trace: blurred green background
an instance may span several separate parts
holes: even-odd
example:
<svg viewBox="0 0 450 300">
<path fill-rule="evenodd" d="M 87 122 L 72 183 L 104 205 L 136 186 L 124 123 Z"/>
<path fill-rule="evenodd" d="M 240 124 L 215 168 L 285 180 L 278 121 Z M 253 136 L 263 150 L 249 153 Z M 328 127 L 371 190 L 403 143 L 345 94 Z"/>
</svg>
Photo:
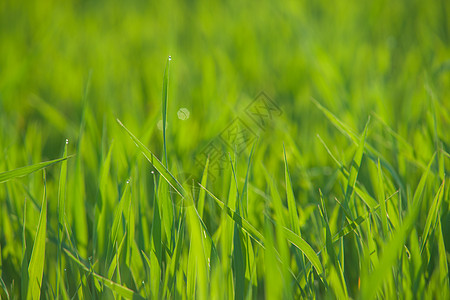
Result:
<svg viewBox="0 0 450 300">
<path fill-rule="evenodd" d="M 161 119 L 163 74 L 167 56 L 171 56 L 167 137 L 169 168 L 174 174 L 183 172 L 199 174 L 202 170 L 195 167 L 195 160 L 202 148 L 217 136 L 236 117 L 240 116 L 258 93 L 263 91 L 282 109 L 282 114 L 273 120 L 273 126 L 264 132 L 254 127 L 260 138 L 255 151 L 255 162 L 250 175 L 255 188 L 251 190 L 249 220 L 260 229 L 264 221 L 261 213 L 264 204 L 257 194 L 269 193 L 262 169 L 266 168 L 279 184 L 284 185 L 283 144 L 285 144 L 296 198 L 306 211 L 300 218 L 315 249 L 323 243 L 309 229 L 320 230 L 312 213 L 319 187 L 323 189 L 327 203 L 338 209 L 333 197 L 341 197 L 346 182 L 317 136 L 321 137 L 341 163 L 350 163 L 355 151 L 352 141 L 337 130 L 311 100 L 316 99 L 359 135 L 371 115 L 368 141 L 393 168 L 385 173 L 389 181 L 395 172 L 404 188 L 402 201 L 410 202 L 418 181 L 434 152 L 439 152 L 439 166 L 433 165 L 434 189 L 427 190 L 429 198 L 449 170 L 450 124 L 450 2 L 445 0 L 336 1 L 19 1 L 2 0 L 0 5 L 0 171 L 60 157 L 66 137 L 70 141 L 69 154 L 76 153 L 78 158 L 69 161 L 69 193 L 79 191 L 71 201 L 85 201 L 86 215 L 68 211 L 69 222 L 75 227 L 79 216 L 85 232 L 76 234 L 86 256 L 96 249 L 89 241 L 95 226 L 94 209 L 108 149 L 114 140 L 111 171 L 108 175 L 110 206 L 106 211 L 112 213 L 124 181 L 131 175 L 136 181 L 136 198 L 150 201 L 152 179 L 148 172 L 152 167 L 129 153 L 138 153 L 130 139 L 121 132 L 116 122 L 117 117 L 159 157 L 163 157 L 162 134 L 157 125 Z M 22 219 L 23 199 L 32 195 L 36 205 L 42 194 L 41 173 L 29 180 L 12 196 L 5 190 L 0 191 L 0 197 L 11 197 L 14 208 L 8 207 L 11 223 Z M 361 170 L 358 180 L 370 195 L 374 195 L 377 166 L 367 163 Z M 230 172 L 221 180 L 208 184 L 221 199 L 228 197 Z M 2 238 L 5 258 L 21 240 L 5 234 Z M 57 194 L 57 171 L 49 170 L 49 190 Z M 9 277 L 19 279 L 19 255 L 4 268 L 17 272 Z M 244 177 L 249 150 L 239 157 L 239 178 Z M 359 274 L 346 274 L 350 289 L 355 293 Z M 212 209 L 204 222 L 214 229 L 218 226 Z M 190 119 L 180 120 L 176 114 L 181 107 L 190 110 Z M 389 183 L 388 194 L 395 193 L 400 187 Z M 37 224 L 38 213 L 33 211 L 28 221 Z M 447 202 L 443 219 L 449 221 Z M 450 231 L 443 230 L 448 244 Z M 150 210 L 144 217 L 150 225 Z M 56 203 L 49 202 L 54 212 Z"/>
<path fill-rule="evenodd" d="M 0 97 L 3 135 L 15 135 L 19 142 L 30 125 L 38 124 L 45 137 L 43 144 L 47 156 L 54 156 L 53 146 L 64 138 L 72 138 L 81 118 L 83 89 L 90 70 L 93 74 L 88 98 L 97 124 L 100 128 L 105 116 L 119 117 L 132 128 L 139 128 L 160 110 L 162 77 L 166 56 L 171 55 L 173 59 L 171 74 L 169 113 L 170 132 L 190 133 L 190 139 L 178 139 L 174 149 L 190 152 L 204 139 L 215 135 L 241 108 L 241 103 L 251 100 L 262 89 L 280 104 L 305 151 L 312 148 L 311 141 L 323 121 L 309 99 L 312 95 L 351 125 L 360 130 L 371 112 L 376 112 L 393 128 L 405 137 L 410 137 L 425 116 L 428 108 L 426 86 L 432 84 L 436 98 L 448 109 L 450 38 L 449 22 L 450 6 L 447 1 L 341 1 L 222 1 L 153 1 L 2 1 L 0 8 Z M 186 107 L 192 112 L 190 121 L 175 125 L 176 112 L 180 107 Z M 47 105 L 58 111 L 61 118 L 53 117 L 50 123 L 42 119 Z"/>
</svg>

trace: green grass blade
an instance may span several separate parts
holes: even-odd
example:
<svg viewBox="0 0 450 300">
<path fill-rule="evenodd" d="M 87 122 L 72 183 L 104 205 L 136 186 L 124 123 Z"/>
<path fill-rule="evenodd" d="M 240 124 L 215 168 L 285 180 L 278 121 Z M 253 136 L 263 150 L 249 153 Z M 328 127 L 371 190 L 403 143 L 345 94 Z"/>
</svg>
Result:
<svg viewBox="0 0 450 300">
<path fill-rule="evenodd" d="M 139 149 L 150 163 L 151 163 L 160 174 L 177 193 L 183 198 L 189 201 L 188 195 L 182 186 L 169 171 L 157 158 L 148 148 L 146 148 L 144 144 L 138 139 L 123 125 L 121 121 L 117 119 L 118 124 L 122 127 L 135 143 Z"/>
<path fill-rule="evenodd" d="M 6 296 L 6 299 L 9 300 L 10 298 L 10 296 L 6 286 L 2 278 L 0 276 L 0 286 L 3 290 Z"/>
<path fill-rule="evenodd" d="M 329 267 L 329 274 L 330 280 L 328 280 L 333 288 L 340 299 L 344 299 L 348 298 L 348 293 L 346 284 L 344 276 L 341 265 L 334 250 L 333 241 L 330 228 L 322 193 L 319 189 L 320 197 L 319 213 L 321 214 L 323 225 L 325 228 L 326 255 L 329 259 L 331 263 L 328 267 Z"/>
<path fill-rule="evenodd" d="M 317 255 L 309 244 L 300 237 L 286 227 L 282 226 L 281 229 L 287 239 L 296 247 L 301 250 L 312 264 L 316 270 L 319 275 L 323 273 L 323 269 L 319 259 Z M 241 216 L 231 209 L 215 196 L 209 190 L 204 187 L 200 185 L 217 203 L 221 208 L 226 210 L 227 214 L 247 232 L 257 242 L 262 246 L 264 242 L 264 238 L 262 234 L 258 232 L 258 230 L 246 220 L 241 217 Z"/>
<path fill-rule="evenodd" d="M 264 238 L 262 234 L 252 225 L 246 220 L 244 219 L 237 213 L 233 210 L 228 207 L 224 202 L 220 200 L 211 192 L 203 186 L 199 184 L 201 188 L 203 188 L 216 202 L 219 206 L 220 208 L 224 209 L 229 216 L 237 223 L 259 244 L 264 247 Z"/>
<path fill-rule="evenodd" d="M 127 197 L 129 197 L 129 182 L 127 181 L 121 198 L 118 204 L 114 213 L 114 217 L 112 226 L 110 230 L 110 236 L 108 252 L 107 259 L 110 259 L 110 254 L 113 253 L 113 252 L 116 247 L 117 240 L 119 236 L 119 234 L 121 227 L 122 220 L 124 209 L 124 207 Z"/>
<path fill-rule="evenodd" d="M 71 252 L 67 249 L 64 250 L 68 257 L 81 267 L 85 271 L 96 278 L 101 283 L 105 285 L 115 293 L 127 299 L 135 299 L 144 300 L 144 298 L 134 291 L 113 281 L 106 278 L 98 274 L 90 269 Z"/>
<path fill-rule="evenodd" d="M 40 298 L 44 268 L 46 247 L 47 216 L 47 197 L 45 171 L 44 172 L 44 189 L 43 198 L 40 215 L 33 246 L 31 257 L 28 268 L 28 280 L 27 299 L 38 299 Z"/>
<path fill-rule="evenodd" d="M 283 232 L 286 237 L 292 244 L 303 252 L 303 253 L 313 265 L 319 275 L 323 274 L 323 268 L 319 259 L 319 258 L 316 253 L 313 249 L 304 239 L 287 228 L 286 227 L 282 227 Z"/>
<path fill-rule="evenodd" d="M 373 209 L 378 205 L 376 201 L 369 195 L 365 192 L 356 184 L 355 187 L 355 191 L 358 196 L 363 200 L 370 209 Z M 327 152 L 330 156 L 336 163 L 339 167 L 339 169 L 344 176 L 348 178 L 349 178 L 349 173 L 348 171 L 343 164 L 343 163 L 336 159 L 334 155 L 333 155 L 331 151 L 326 144 L 318 134 L 317 136 L 318 138 L 322 144 L 325 148 Z"/>
<path fill-rule="evenodd" d="M 21 277 L 21 290 L 22 298 L 25 299 L 27 294 L 28 284 L 29 279 L 28 278 L 28 270 L 27 268 L 29 264 L 29 260 L 27 253 L 26 232 L 26 216 L 27 202 L 25 198 L 23 212 L 22 234 L 22 256 Z"/>
<path fill-rule="evenodd" d="M 289 171 L 288 166 L 285 147 L 283 146 L 284 153 L 285 173 L 286 188 L 288 207 L 290 218 L 291 227 L 296 234 L 300 235 L 300 225 L 295 199 L 292 187 L 292 184 Z"/>
<path fill-rule="evenodd" d="M 60 286 L 62 282 L 61 277 L 63 270 L 61 259 L 61 246 L 64 234 L 65 214 L 66 187 L 67 175 L 67 160 L 63 160 L 61 164 L 58 192 L 57 212 L 58 222 L 58 236 L 57 259 L 57 264 L 56 293 L 56 298 L 59 299 Z M 67 157 L 68 140 L 67 139 L 65 143 L 63 157 Z"/>
<path fill-rule="evenodd" d="M 387 212 L 385 200 L 385 196 L 384 183 L 383 175 L 381 167 L 380 160 L 378 160 L 378 179 L 377 190 L 378 200 L 381 210 L 380 214 L 381 214 L 382 227 L 384 238 L 387 239 L 388 237 L 388 229 Z"/>
<path fill-rule="evenodd" d="M 422 201 L 422 196 L 428 174 L 435 155 L 431 159 L 426 170 L 423 174 L 414 194 L 411 210 L 405 218 L 400 228 L 392 235 L 391 239 L 384 248 L 386 249 L 383 254 L 376 269 L 362 282 L 361 293 L 361 299 L 373 299 L 378 291 L 378 290 L 386 278 L 386 274 L 389 274 L 389 271 L 395 262 L 398 256 L 398 254 L 412 230 L 417 219 Z"/>
<path fill-rule="evenodd" d="M 437 228 L 436 233 L 438 246 L 439 264 L 440 286 L 443 287 L 443 295 L 447 295 L 447 297 L 443 297 L 444 299 L 448 297 L 450 293 L 450 284 L 449 280 L 450 276 L 448 265 L 447 252 L 445 247 L 444 236 L 443 237 L 441 222 L 439 218 L 437 218 Z"/>
<path fill-rule="evenodd" d="M 155 297 L 158 297 L 160 288 L 160 283 L 162 263 L 162 228 L 160 212 L 159 207 L 160 207 L 159 202 L 157 190 L 158 186 L 156 182 L 156 176 L 157 175 L 153 174 L 154 189 L 153 198 L 153 213 L 151 233 L 152 238 L 150 259 L 151 265 L 150 269 L 151 283 L 151 287 Z"/>
<path fill-rule="evenodd" d="M 28 175 L 37 171 L 48 167 L 59 162 L 66 160 L 74 156 L 67 156 L 69 157 L 65 157 L 32 165 L 15 169 L 13 170 L 7 171 L 0 173 L 0 183 L 2 183 L 10 180 L 15 178 L 22 177 Z"/>
<path fill-rule="evenodd" d="M 357 145 L 359 145 L 360 140 L 355 132 L 341 121 L 333 114 L 323 106 L 315 99 L 311 98 L 314 103 L 324 114 L 335 127 L 342 133 L 347 136 Z M 400 188 L 403 194 L 404 186 L 398 174 L 393 167 L 389 164 L 387 160 L 382 157 L 380 153 L 373 148 L 370 144 L 366 143 L 365 148 L 366 146 L 368 157 L 375 161 L 379 158 L 383 167 L 385 167 L 391 174 Z"/>
<path fill-rule="evenodd" d="M 200 218 L 204 218 L 203 217 L 204 206 L 206 193 L 205 190 L 201 189 L 200 189 L 198 198 L 197 207 L 197 208 Z M 209 157 L 208 157 L 206 162 L 202 177 L 201 181 L 201 185 L 206 186 L 208 177 Z"/>
<path fill-rule="evenodd" d="M 366 124 L 362 137 L 359 142 L 359 144 L 351 165 L 350 170 L 350 174 L 348 178 L 348 182 L 345 194 L 345 198 L 343 204 L 344 208 L 348 210 L 351 216 L 353 214 L 349 209 L 349 202 L 354 190 L 356 183 L 356 181 L 360 168 L 364 151 L 365 141 L 369 123 L 370 117 Z"/>
<path fill-rule="evenodd" d="M 233 268 L 235 280 L 234 286 L 235 292 L 235 299 L 244 299 L 245 291 L 245 284 L 246 262 L 244 257 L 243 242 L 240 234 L 240 230 L 239 226 L 235 223 L 234 229 L 233 244 L 234 245 L 233 250 Z"/>
<path fill-rule="evenodd" d="M 422 243 L 420 248 L 420 252 L 422 253 L 428 241 L 429 235 L 436 225 L 437 221 L 438 218 L 439 220 L 438 212 L 442 202 L 444 191 L 444 187 L 445 181 L 443 181 L 434 199 L 427 215 L 427 217 L 424 229 L 422 236 Z"/>
</svg>

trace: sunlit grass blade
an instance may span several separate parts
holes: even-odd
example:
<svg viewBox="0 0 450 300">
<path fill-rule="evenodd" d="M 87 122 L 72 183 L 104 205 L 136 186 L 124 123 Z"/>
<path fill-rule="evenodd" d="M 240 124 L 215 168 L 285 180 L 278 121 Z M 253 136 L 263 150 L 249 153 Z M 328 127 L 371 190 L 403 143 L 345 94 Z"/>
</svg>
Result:
<svg viewBox="0 0 450 300">
<path fill-rule="evenodd" d="M 109 241 L 108 250 L 106 258 L 109 260 L 111 255 L 116 247 L 117 240 L 119 237 L 119 233 L 121 228 L 124 209 L 124 206 L 128 204 L 129 203 L 125 203 L 127 198 L 129 197 L 129 181 L 127 181 L 124 188 L 122 196 L 118 204 L 114 213 L 114 217 L 113 221 L 112 226 L 109 232 Z"/>
<path fill-rule="evenodd" d="M 230 209 L 224 202 L 220 200 L 211 192 L 207 189 L 201 185 L 199 186 L 204 189 L 216 202 L 219 206 L 220 208 L 224 209 L 229 216 L 236 222 L 241 225 L 244 230 L 249 233 L 249 234 L 256 242 L 262 246 L 263 246 L 264 237 L 263 236 L 257 229 L 233 210 Z"/>
<path fill-rule="evenodd" d="M 57 263 L 56 294 L 56 298 L 59 299 L 60 286 L 62 283 L 61 276 L 63 272 L 61 257 L 61 245 L 63 240 L 65 219 L 65 208 L 66 192 L 67 170 L 67 160 L 63 160 L 61 164 L 58 192 L 57 212 L 58 216 L 58 236 L 57 259 Z M 63 157 L 67 157 L 68 140 L 65 141 Z"/>
<path fill-rule="evenodd" d="M 162 228 L 160 212 L 159 206 L 160 207 L 157 190 L 158 190 L 158 186 L 156 181 L 155 174 L 152 174 L 153 184 L 154 188 L 153 195 L 153 213 L 151 233 L 152 239 L 151 245 L 150 262 L 150 278 L 151 290 L 155 298 L 159 296 L 161 276 L 162 262 Z"/>
<path fill-rule="evenodd" d="M 23 296 L 23 298 L 26 298 L 28 287 L 28 280 L 29 282 L 28 273 L 29 258 L 27 254 L 26 230 L 26 219 L 27 203 L 26 198 L 24 202 L 23 212 L 22 233 L 22 250 L 21 271 L 21 293 Z"/>
<path fill-rule="evenodd" d="M 309 244 L 300 237 L 286 227 L 280 227 L 288 240 L 295 246 L 302 251 L 314 267 L 319 275 L 323 274 L 323 269 L 319 259 L 317 255 Z M 242 218 L 239 214 L 232 210 L 207 189 L 200 185 L 217 203 L 221 208 L 226 210 L 227 214 L 247 232 L 249 233 L 252 238 L 262 246 L 264 245 L 264 238 L 262 234 L 258 232 L 258 230 L 246 220 Z"/>
<path fill-rule="evenodd" d="M 418 217 L 422 201 L 422 195 L 431 165 L 434 160 L 435 154 L 431 159 L 426 170 L 423 174 L 415 191 L 411 207 L 408 215 L 404 218 L 403 223 L 397 231 L 391 236 L 391 240 L 384 246 L 385 250 L 379 262 L 378 266 L 368 277 L 363 280 L 361 288 L 361 299 L 373 299 L 386 278 L 385 274 L 389 274 L 389 271 L 397 259 L 399 251 L 403 247 L 406 240 L 410 234 Z"/>
<path fill-rule="evenodd" d="M 113 281 L 106 278 L 100 275 L 93 271 L 88 267 L 81 261 L 71 252 L 67 249 L 64 250 L 68 257 L 81 267 L 84 271 L 93 276 L 115 293 L 127 299 L 145 299 L 134 291 Z"/>
<path fill-rule="evenodd" d="M 0 276 L 0 286 L 3 290 L 6 296 L 6 299 L 9 300 L 10 298 L 10 296 L 7 288 L 2 278 Z M 0 253 L 1 255 L 1 251 Z"/>
<path fill-rule="evenodd" d="M 384 181 L 383 175 L 381 167 L 380 160 L 378 160 L 378 166 L 377 164 L 378 174 L 377 191 L 379 206 L 380 204 L 380 213 L 381 217 L 383 234 L 385 239 L 389 238 L 388 237 L 388 229 L 387 212 L 385 200 L 385 196 Z"/>
<path fill-rule="evenodd" d="M 199 193 L 197 205 L 197 208 L 200 218 L 203 218 L 204 206 L 205 202 L 205 198 L 206 194 L 205 190 L 201 189 L 200 188 Z M 208 157 L 205 165 L 201 181 L 202 186 L 206 186 L 208 178 L 208 177 L 209 157 Z"/>
<path fill-rule="evenodd" d="M 302 252 L 308 259 L 312 264 L 316 270 L 318 274 L 318 275 L 322 275 L 323 271 L 323 268 L 321 263 L 316 253 L 310 245 L 301 237 L 293 232 L 289 229 L 284 227 L 282 227 L 283 232 L 286 238 L 296 247 L 302 251 Z"/>
<path fill-rule="evenodd" d="M 300 224 L 297 210 L 296 203 L 292 187 L 292 184 L 288 167 L 287 159 L 286 155 L 286 151 L 283 144 L 284 155 L 285 175 L 286 186 L 286 190 L 288 206 L 288 211 L 289 211 L 291 227 L 296 234 L 300 235 Z"/>
<path fill-rule="evenodd" d="M 283 293 L 283 281 L 282 275 L 279 268 L 279 263 L 277 259 L 277 254 L 275 248 L 274 234 L 271 222 L 265 218 L 264 225 L 264 230 L 266 241 L 266 251 L 264 251 L 264 267 L 266 276 L 265 277 L 265 294 L 268 299 L 282 299 Z"/>
<path fill-rule="evenodd" d="M 367 122 L 362 136 L 359 142 L 359 144 L 351 165 L 350 170 L 350 174 L 349 174 L 347 186 L 343 203 L 344 209 L 346 209 L 352 217 L 350 218 L 353 220 L 352 212 L 349 208 L 349 202 L 354 190 L 356 182 L 361 165 L 364 152 L 365 141 L 369 124 L 370 118 Z"/>
<path fill-rule="evenodd" d="M 422 236 L 422 241 L 420 249 L 421 254 L 422 253 L 428 241 L 429 236 L 431 232 L 435 228 L 437 221 L 439 218 L 438 212 L 440 208 L 442 201 L 443 198 L 445 181 L 443 181 L 434 199 L 427 215 L 427 217 L 424 229 Z"/>
<path fill-rule="evenodd" d="M 32 165 L 15 169 L 13 170 L 7 171 L 0 173 L 0 183 L 2 183 L 10 180 L 15 178 L 22 177 L 28 175 L 37 171 L 48 167 L 59 162 L 66 160 L 74 156 L 67 156 L 69 157 L 65 157 Z"/>
<path fill-rule="evenodd" d="M 119 245 L 115 250 L 116 250 L 109 266 L 107 274 L 108 274 L 108 278 L 112 280 L 115 271 L 119 272 L 118 266 L 119 264 L 118 263 L 119 257 L 122 251 L 122 249 L 125 243 L 126 237 L 127 236 L 126 233 L 125 233 Z M 115 244 L 116 246 L 118 245 L 116 244 Z"/>
<path fill-rule="evenodd" d="M 346 284 L 342 268 L 334 249 L 332 237 L 327 214 L 322 193 L 319 189 L 320 197 L 320 202 L 319 209 L 322 219 L 323 225 L 325 228 L 325 239 L 326 247 L 325 256 L 329 259 L 330 263 L 328 266 L 328 271 L 330 279 L 328 280 L 330 284 L 334 289 L 339 299 L 343 299 L 348 298 L 348 293 Z"/>
<path fill-rule="evenodd" d="M 444 238 L 442 230 L 442 224 L 438 216 L 436 226 L 437 228 L 436 233 L 437 237 L 439 261 L 439 265 L 440 285 L 442 288 L 442 292 L 443 298 L 447 298 L 450 294 L 450 284 L 449 280 L 450 276 L 448 265 L 447 251 L 446 251 Z"/>
<path fill-rule="evenodd" d="M 157 158 L 148 148 L 146 148 L 144 144 L 138 139 L 123 125 L 121 121 L 117 119 L 118 124 L 122 127 L 135 143 L 139 149 L 150 163 L 151 163 L 160 174 L 168 183 L 182 198 L 187 198 L 184 200 L 188 201 L 190 199 L 186 196 L 188 195 L 182 186 L 169 171 Z"/>
<path fill-rule="evenodd" d="M 356 193 L 366 204 L 366 205 L 370 207 L 370 209 L 374 209 L 374 207 L 378 205 L 376 201 L 359 187 L 358 186 L 358 182 L 356 182 L 354 189 Z M 348 179 L 350 175 L 348 171 L 345 167 L 344 164 L 337 159 L 335 157 L 331 151 L 326 144 L 318 134 L 317 136 L 318 138 L 330 156 L 336 163 L 339 167 L 339 169 L 344 176 Z"/>
<path fill-rule="evenodd" d="M 340 120 L 333 114 L 327 109 L 323 106 L 315 99 L 311 98 L 314 103 L 324 114 L 333 125 L 342 133 L 347 136 L 352 140 L 354 144 L 359 145 L 360 140 L 355 132 Z M 403 193 L 404 189 L 404 185 L 398 173 L 386 159 L 368 143 L 365 144 L 368 156 L 375 162 L 379 157 L 382 166 L 386 168 L 391 174 Z"/>
<path fill-rule="evenodd" d="M 39 299 L 41 294 L 42 281 L 44 269 L 46 246 L 47 217 L 47 197 L 45 171 L 44 172 L 44 189 L 43 198 L 39 220 L 38 226 L 36 232 L 31 257 L 28 268 L 28 280 L 27 299 Z"/>
</svg>

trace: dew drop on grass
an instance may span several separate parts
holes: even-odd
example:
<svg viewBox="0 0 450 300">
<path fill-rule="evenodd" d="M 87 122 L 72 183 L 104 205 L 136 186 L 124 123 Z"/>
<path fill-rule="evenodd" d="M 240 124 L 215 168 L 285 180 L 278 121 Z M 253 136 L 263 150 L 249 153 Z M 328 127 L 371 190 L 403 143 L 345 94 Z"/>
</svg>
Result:
<svg viewBox="0 0 450 300">
<path fill-rule="evenodd" d="M 65 140 L 66 144 L 67 146 L 69 142 L 69 140 L 68 139 Z"/>
<path fill-rule="evenodd" d="M 186 108 L 180 108 L 177 113 L 178 119 L 183 120 L 185 120 L 189 119 L 190 113 L 190 111 Z"/>
<path fill-rule="evenodd" d="M 171 61 L 171 56 L 168 57 L 169 61 Z"/>
</svg>

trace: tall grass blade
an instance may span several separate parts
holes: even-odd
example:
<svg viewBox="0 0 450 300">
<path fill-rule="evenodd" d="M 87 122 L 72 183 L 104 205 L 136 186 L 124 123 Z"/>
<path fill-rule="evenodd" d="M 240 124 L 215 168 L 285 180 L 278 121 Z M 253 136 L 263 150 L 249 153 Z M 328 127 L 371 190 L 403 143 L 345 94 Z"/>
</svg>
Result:
<svg viewBox="0 0 450 300">
<path fill-rule="evenodd" d="M 67 160 L 63 160 L 61 164 L 58 192 L 57 212 L 58 224 L 58 236 L 57 259 L 57 264 L 56 293 L 56 298 L 59 299 L 60 285 L 62 285 L 61 276 L 63 273 L 63 268 L 61 258 L 61 245 L 63 240 L 65 220 L 65 208 L 66 192 L 67 170 Z M 63 157 L 67 157 L 68 140 L 65 141 Z"/>
<path fill-rule="evenodd" d="M 44 269 L 46 246 L 47 217 L 47 200 L 46 181 L 45 170 L 44 172 L 44 189 L 43 198 L 40 215 L 33 246 L 31 257 L 28 268 L 28 280 L 27 299 L 39 299 L 41 294 L 42 281 Z"/>
<path fill-rule="evenodd" d="M 411 208 L 407 216 L 405 217 L 401 226 L 392 236 L 390 241 L 384 246 L 385 250 L 380 260 L 377 268 L 363 281 L 361 289 L 361 299 L 373 299 L 386 278 L 386 276 L 398 257 L 398 254 L 412 230 L 417 219 L 422 201 L 422 195 L 431 165 L 434 160 L 435 154 L 431 159 L 426 170 L 423 174 L 415 191 Z"/>
<path fill-rule="evenodd" d="M 160 174 L 168 183 L 182 198 L 186 198 L 186 201 L 189 200 L 188 195 L 182 186 L 169 171 L 157 158 L 150 150 L 146 148 L 144 144 L 138 139 L 123 125 L 121 121 L 117 119 L 118 124 L 122 127 L 135 143 L 136 145 L 146 158 L 155 168 Z"/>
<path fill-rule="evenodd" d="M 108 287 L 112 291 L 117 294 L 127 299 L 140 300 L 144 300 L 144 298 L 134 291 L 113 281 L 106 278 L 98 274 L 85 265 L 82 261 L 77 258 L 72 252 L 65 248 L 64 250 L 67 256 L 84 270 L 84 271 L 93 276 L 101 283 Z"/>
<path fill-rule="evenodd" d="M 445 181 L 443 181 L 434 199 L 427 215 L 427 217 L 424 229 L 422 236 L 422 243 L 420 248 L 420 252 L 422 253 L 428 241 L 429 236 L 431 232 L 435 228 L 437 221 L 439 218 L 438 212 L 440 208 L 442 201 L 443 198 Z"/>
<path fill-rule="evenodd" d="M 388 237 L 388 227 L 387 212 L 385 200 L 384 180 L 381 166 L 380 161 L 379 159 L 377 167 L 378 171 L 378 175 L 377 190 L 378 200 L 381 210 L 380 214 L 381 216 L 383 235 L 386 240 Z"/>
<path fill-rule="evenodd" d="M 69 158 L 73 157 L 73 155 L 71 156 L 65 157 L 32 165 L 15 169 L 13 170 L 7 171 L 0 173 L 0 183 L 2 183 L 10 180 L 15 178 L 22 177 L 28 175 L 37 171 L 48 167 L 59 162 L 61 162 L 68 159 Z"/>
<path fill-rule="evenodd" d="M 314 267 L 319 275 L 323 274 L 323 269 L 319 259 L 317 255 L 309 244 L 300 237 L 293 232 L 287 228 L 281 227 L 282 230 L 286 238 L 295 246 L 302 251 Z M 262 246 L 264 246 L 264 238 L 262 234 L 258 232 L 258 230 L 246 220 L 242 218 L 239 214 L 229 208 L 224 202 L 220 200 L 206 188 L 200 185 L 216 202 L 222 209 L 226 210 L 227 214 L 237 223 L 258 243 Z"/>
</svg>

